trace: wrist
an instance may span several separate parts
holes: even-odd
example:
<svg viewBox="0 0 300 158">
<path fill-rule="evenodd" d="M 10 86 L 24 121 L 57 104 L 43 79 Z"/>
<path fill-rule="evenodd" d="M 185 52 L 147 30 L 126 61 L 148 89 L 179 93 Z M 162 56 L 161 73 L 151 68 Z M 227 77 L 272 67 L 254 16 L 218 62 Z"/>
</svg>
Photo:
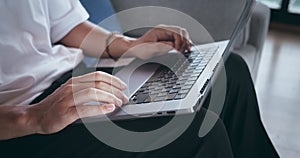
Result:
<svg viewBox="0 0 300 158">
<path fill-rule="evenodd" d="M 32 108 L 28 105 L 21 106 L 11 105 L 4 106 L 6 105 L 0 107 L 0 140 L 4 140 L 8 139 L 15 138 L 37 133 L 38 129 L 36 124 L 37 122 L 32 120 L 36 120 L 38 119 L 33 119 L 32 115 L 30 114 L 29 109 Z"/>
<path fill-rule="evenodd" d="M 110 46 L 111 54 L 118 57 L 125 56 L 125 57 L 130 56 L 135 56 L 129 50 L 133 47 L 134 47 L 137 40 L 134 38 L 127 37 L 122 35 L 120 35 L 113 41 L 112 42 Z"/>
<path fill-rule="evenodd" d="M 19 123 L 22 125 L 24 125 L 24 129 L 29 133 L 27 134 L 36 134 L 41 133 L 39 119 L 41 114 L 39 110 L 37 109 L 39 109 L 37 104 L 33 104 L 35 105 L 31 105 L 26 108 L 24 114 L 20 116 Z"/>
</svg>

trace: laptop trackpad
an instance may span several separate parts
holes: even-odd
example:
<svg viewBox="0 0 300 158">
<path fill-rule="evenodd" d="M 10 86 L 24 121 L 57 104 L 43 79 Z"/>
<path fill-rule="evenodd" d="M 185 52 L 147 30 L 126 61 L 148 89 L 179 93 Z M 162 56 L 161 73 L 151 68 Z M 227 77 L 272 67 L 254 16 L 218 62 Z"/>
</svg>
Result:
<svg viewBox="0 0 300 158">
<path fill-rule="evenodd" d="M 128 89 L 124 91 L 125 94 L 129 97 L 130 97 L 152 76 L 160 65 L 155 63 L 146 63 L 145 61 L 137 60 L 122 69 L 117 73 L 114 75 L 116 76 L 122 80 L 122 81 L 128 85 Z"/>
</svg>

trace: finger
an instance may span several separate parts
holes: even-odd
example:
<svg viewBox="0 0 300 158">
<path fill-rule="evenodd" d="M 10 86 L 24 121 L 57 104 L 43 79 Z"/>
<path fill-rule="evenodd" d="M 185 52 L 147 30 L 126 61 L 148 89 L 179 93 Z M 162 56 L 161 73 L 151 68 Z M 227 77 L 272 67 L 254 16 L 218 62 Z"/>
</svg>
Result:
<svg viewBox="0 0 300 158">
<path fill-rule="evenodd" d="M 191 40 L 188 41 L 189 45 L 189 50 L 190 52 L 194 44 L 193 43 Z"/>
<path fill-rule="evenodd" d="M 189 52 L 191 49 L 192 45 L 191 41 L 190 36 L 186 29 L 183 29 L 183 32 L 186 45 L 186 48 Z"/>
<path fill-rule="evenodd" d="M 161 39 L 160 41 L 165 41 L 172 40 L 174 41 L 173 48 L 174 48 L 178 51 L 180 51 L 182 47 L 183 37 L 184 37 L 182 31 L 181 33 L 181 28 L 177 26 L 167 25 L 158 25 L 156 28 L 162 29 L 164 34 L 169 35 L 164 37 L 169 37 L 165 39 Z"/>
<path fill-rule="evenodd" d="M 161 41 L 160 43 L 170 46 L 169 48 L 172 49 L 174 48 L 174 42 L 166 41 Z"/>
<path fill-rule="evenodd" d="M 71 82 L 74 84 L 75 83 L 93 82 L 97 81 L 101 81 L 109 84 L 119 89 L 125 90 L 127 87 L 127 85 L 122 81 L 118 78 L 107 73 L 99 71 L 91 73 L 85 75 L 73 78 Z"/>
<path fill-rule="evenodd" d="M 96 116 L 110 113 L 114 111 L 115 109 L 115 105 L 113 104 L 104 104 L 100 105 L 93 105 L 81 106 L 71 107 L 70 111 L 71 115 L 72 116 L 74 121 L 80 118 L 83 118 Z"/>
<path fill-rule="evenodd" d="M 93 101 L 97 102 L 101 102 L 111 104 L 113 104 L 117 106 L 121 107 L 123 103 L 121 99 L 118 98 L 114 95 L 105 91 L 94 88 L 88 88 L 90 89 L 85 89 L 78 92 L 74 94 L 74 97 L 75 105 L 82 105 L 89 102 Z"/>
<path fill-rule="evenodd" d="M 187 39 L 186 41 L 185 35 L 185 31 L 184 33 L 183 29 L 181 29 L 182 35 L 182 42 L 180 52 L 182 53 L 186 52 L 184 51 L 188 49 Z"/>
<path fill-rule="evenodd" d="M 191 40 L 189 32 L 188 33 L 185 29 L 184 32 L 185 30 L 185 36 L 187 43 L 188 47 L 188 51 L 191 51 L 193 44 L 192 40 Z"/>
<path fill-rule="evenodd" d="M 73 89 L 74 93 L 75 93 L 81 90 L 90 88 L 94 88 L 105 91 L 114 95 L 123 101 L 123 103 L 127 103 L 129 100 L 127 96 L 119 89 L 108 84 L 104 82 L 100 82 L 98 81 L 96 82 L 92 82 L 84 83 L 73 85 Z"/>
<path fill-rule="evenodd" d="M 181 39 L 181 41 L 182 43 L 185 42 L 185 44 L 181 44 L 180 43 L 180 48 L 177 48 L 179 47 L 175 48 L 174 46 L 175 49 L 180 50 L 181 47 L 182 48 L 183 47 L 184 48 L 188 50 L 190 50 L 193 44 L 192 44 L 189 33 L 188 32 L 185 28 L 182 28 L 177 26 L 167 25 L 169 26 L 165 25 L 159 25 L 160 28 L 170 31 L 176 34 L 180 35 Z M 185 46 L 183 45 L 186 45 L 186 48 L 185 48 Z M 183 50 L 181 49 L 181 51 L 182 52 Z"/>
<path fill-rule="evenodd" d="M 180 34 L 174 32 L 173 35 L 174 39 L 174 43 L 175 47 L 174 48 L 179 51 L 180 51 L 181 47 L 181 38 Z"/>
</svg>

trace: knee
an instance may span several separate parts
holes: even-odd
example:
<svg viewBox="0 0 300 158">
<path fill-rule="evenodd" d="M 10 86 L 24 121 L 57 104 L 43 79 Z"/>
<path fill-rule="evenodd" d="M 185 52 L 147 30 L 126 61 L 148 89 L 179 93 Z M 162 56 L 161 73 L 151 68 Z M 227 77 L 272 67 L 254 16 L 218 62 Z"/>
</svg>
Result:
<svg viewBox="0 0 300 158">
<path fill-rule="evenodd" d="M 233 53 L 231 53 L 227 60 L 225 64 L 226 74 L 228 79 L 237 78 L 238 76 L 239 80 L 241 77 L 246 79 L 242 79 L 245 80 L 249 78 L 251 78 L 250 72 L 248 66 L 244 60 L 240 55 Z"/>
<path fill-rule="evenodd" d="M 201 137 L 205 137 L 208 135 L 212 135 L 210 134 L 214 133 L 213 135 L 217 133 L 226 133 L 226 130 L 223 122 L 220 118 L 218 114 L 217 114 L 212 111 L 208 110 L 204 108 L 201 108 L 200 112 L 202 116 L 200 117 L 201 119 L 196 122 L 201 122 L 200 125 L 198 132 L 198 136 Z"/>
<path fill-rule="evenodd" d="M 204 142 L 208 143 L 212 150 L 213 149 L 218 150 L 218 152 L 220 153 L 214 153 L 212 154 L 213 156 L 211 157 L 233 157 L 232 154 L 231 144 L 228 135 L 227 131 L 223 122 L 219 117 L 218 115 L 211 111 L 210 110 L 206 110 L 206 115 L 199 130 L 198 136 L 203 139 Z M 218 154 L 223 153 L 220 155 Z"/>
</svg>

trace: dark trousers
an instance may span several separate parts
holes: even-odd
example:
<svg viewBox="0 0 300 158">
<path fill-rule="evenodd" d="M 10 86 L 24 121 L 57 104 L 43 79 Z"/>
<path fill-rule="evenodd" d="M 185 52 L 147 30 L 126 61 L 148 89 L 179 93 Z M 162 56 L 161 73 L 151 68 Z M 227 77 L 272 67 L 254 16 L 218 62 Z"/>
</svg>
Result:
<svg viewBox="0 0 300 158">
<path fill-rule="evenodd" d="M 55 134 L 49 135 L 32 135 L 0 142 L 1 156 L 10 157 L 105 157 L 199 157 L 221 157 L 260 158 L 274 158 L 279 157 L 270 140 L 261 122 L 258 106 L 255 90 L 246 64 L 240 56 L 232 54 L 225 63 L 227 79 L 227 83 L 226 96 L 223 108 L 219 116 L 209 107 L 210 103 L 210 95 L 205 101 L 204 105 L 197 113 L 193 121 L 186 131 L 178 138 L 175 141 L 164 147 L 153 151 L 145 152 L 129 152 L 123 151 L 107 146 L 96 138 L 86 129 L 84 125 L 72 125 Z M 115 123 L 124 128 L 135 131 L 147 131 L 158 128 L 166 124 L 173 117 L 146 118 L 135 120 L 128 120 L 116 121 Z M 211 130 L 203 138 L 198 136 L 199 129 L 203 122 L 205 116 L 218 117 L 216 122 Z M 69 74 L 57 81 L 43 94 L 33 102 L 38 102 L 51 93 L 70 77 L 73 76 Z M 161 135 L 160 139 L 170 136 L 171 131 Z M 189 115 L 181 115 L 182 120 Z M 106 122 L 98 122 L 94 124 L 100 125 Z"/>
</svg>

